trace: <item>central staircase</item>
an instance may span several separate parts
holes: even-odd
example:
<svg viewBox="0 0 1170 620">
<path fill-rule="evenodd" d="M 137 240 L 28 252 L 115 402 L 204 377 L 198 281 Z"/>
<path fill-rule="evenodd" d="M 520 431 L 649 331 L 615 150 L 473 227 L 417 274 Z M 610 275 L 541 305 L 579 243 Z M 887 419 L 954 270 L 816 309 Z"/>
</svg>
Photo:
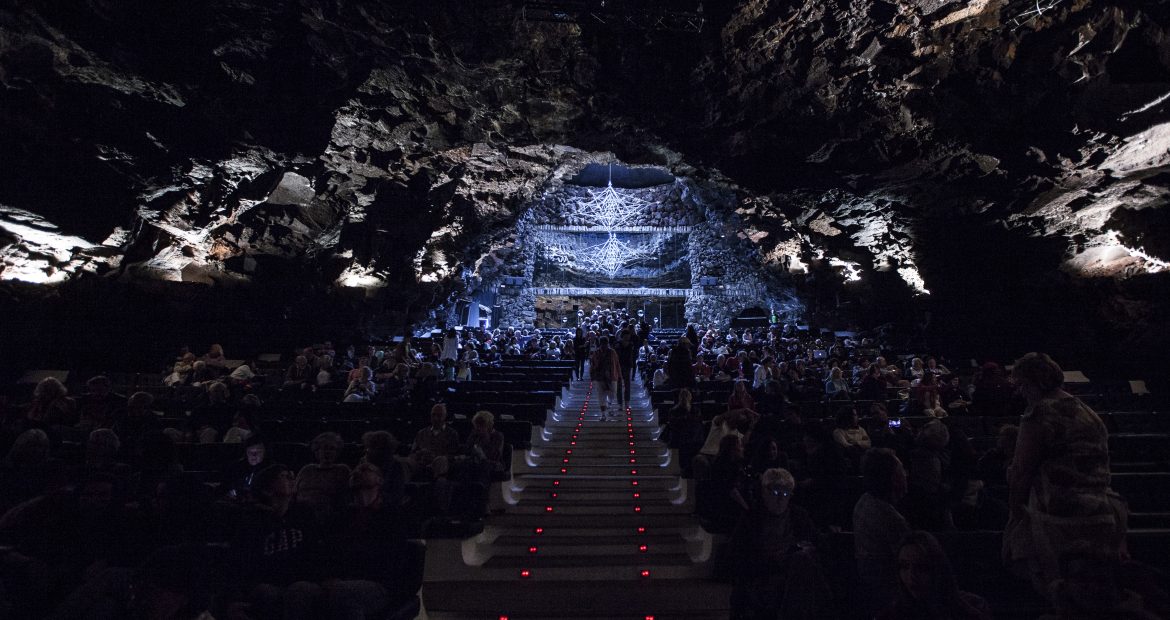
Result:
<svg viewBox="0 0 1170 620">
<path fill-rule="evenodd" d="M 574 380 L 562 393 L 543 427 L 534 427 L 530 449 L 513 451 L 512 478 L 501 484 L 482 533 L 466 540 L 429 540 L 423 594 L 424 616 L 435 620 L 476 618 L 511 619 L 564 618 L 632 619 L 663 618 L 711 619 L 728 617 L 729 586 L 710 580 L 713 541 L 693 516 L 693 496 L 672 452 L 658 439 L 661 429 L 644 387 L 636 380 L 629 408 L 613 406 L 603 415 L 589 381 Z"/>
</svg>

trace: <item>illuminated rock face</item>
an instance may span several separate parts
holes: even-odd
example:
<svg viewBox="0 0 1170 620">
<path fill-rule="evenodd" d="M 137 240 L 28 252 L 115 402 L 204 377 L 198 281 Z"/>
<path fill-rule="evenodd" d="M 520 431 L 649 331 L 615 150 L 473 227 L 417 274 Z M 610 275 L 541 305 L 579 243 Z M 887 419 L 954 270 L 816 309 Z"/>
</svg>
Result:
<svg viewBox="0 0 1170 620">
<path fill-rule="evenodd" d="M 432 2 L 422 6 L 355 0 L 263 4 L 231 0 L 188 4 L 35 2 L 0 12 L 0 282 L 65 283 L 95 275 L 118 281 L 260 286 L 286 278 L 300 288 L 366 296 L 410 314 L 436 308 L 528 251 L 518 225 L 525 207 L 593 162 L 653 165 L 733 201 L 688 195 L 696 204 L 728 204 L 727 229 L 766 270 L 814 308 L 831 308 L 850 321 L 905 319 L 932 309 L 941 340 L 978 344 L 982 338 L 964 336 L 1004 322 L 1024 321 L 1015 337 L 1100 324 L 1088 339 L 1122 349 L 1166 328 L 1170 123 L 1170 7 L 1116 0 L 885 0 L 710 3 L 708 27 L 701 35 L 622 33 L 581 26 L 524 23 L 505 3 Z M 651 225 L 671 225 L 669 213 L 657 213 Z"/>
</svg>

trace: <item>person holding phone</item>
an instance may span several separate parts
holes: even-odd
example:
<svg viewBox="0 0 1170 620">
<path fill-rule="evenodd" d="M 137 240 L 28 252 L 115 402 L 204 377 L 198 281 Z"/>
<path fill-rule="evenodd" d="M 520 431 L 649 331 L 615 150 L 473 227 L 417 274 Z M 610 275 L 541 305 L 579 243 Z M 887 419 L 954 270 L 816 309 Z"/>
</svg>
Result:
<svg viewBox="0 0 1170 620">
<path fill-rule="evenodd" d="M 818 556 L 817 548 L 824 548 L 823 538 L 808 512 L 791 501 L 797 486 L 792 475 L 787 469 L 775 468 L 764 471 L 760 477 L 758 499 L 741 518 L 733 532 L 725 559 L 729 562 L 733 588 L 731 598 L 731 619 L 771 617 L 796 618 L 820 617 L 831 614 L 830 592 Z"/>
</svg>

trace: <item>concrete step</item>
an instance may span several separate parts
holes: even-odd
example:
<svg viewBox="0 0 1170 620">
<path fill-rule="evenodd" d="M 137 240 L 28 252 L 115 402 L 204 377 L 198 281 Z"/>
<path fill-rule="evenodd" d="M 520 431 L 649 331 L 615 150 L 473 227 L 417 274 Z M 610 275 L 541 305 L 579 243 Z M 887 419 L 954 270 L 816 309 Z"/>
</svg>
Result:
<svg viewBox="0 0 1170 620">
<path fill-rule="evenodd" d="M 686 504 L 638 503 L 634 500 L 625 500 L 604 502 L 598 501 L 575 501 L 558 499 L 538 502 L 523 502 L 506 508 L 508 514 L 553 515 L 589 515 L 599 518 L 607 518 L 623 514 L 650 516 L 669 514 L 691 515 L 693 507 Z"/>
<path fill-rule="evenodd" d="M 639 553 L 634 549 L 628 549 L 633 553 L 603 555 L 547 555 L 538 553 L 521 556 L 509 556 L 497 555 L 486 562 L 484 568 L 490 569 L 505 568 L 529 568 L 533 570 L 574 567 L 584 569 L 604 568 L 608 569 L 630 567 L 694 567 L 691 557 L 684 553 L 665 553 L 661 554 Z"/>
<path fill-rule="evenodd" d="M 670 455 L 641 455 L 637 454 L 599 455 L 567 454 L 539 456 L 529 453 L 527 460 L 529 464 L 536 466 L 554 466 L 564 464 L 570 464 L 576 466 L 588 465 L 593 466 L 615 466 L 635 465 L 663 467 L 670 463 Z"/>
<path fill-rule="evenodd" d="M 490 543 L 497 549 L 512 548 L 525 548 L 533 544 L 539 545 L 541 550 L 566 547 L 592 548 L 599 546 L 620 546 L 627 549 L 631 545 L 637 547 L 643 544 L 656 547 L 665 545 L 684 544 L 688 542 L 680 529 L 669 533 L 647 534 L 639 534 L 632 532 L 625 532 L 618 534 L 597 534 L 591 530 L 583 534 L 572 534 L 543 531 L 539 536 L 527 530 L 524 534 L 509 534 L 496 536 Z"/>
<path fill-rule="evenodd" d="M 423 588 L 423 601 L 427 617 L 433 620 L 463 620 L 506 617 L 510 620 L 549 620 L 562 618 L 608 620 L 644 620 L 651 617 L 663 619 L 711 620 L 728 617 L 730 586 L 706 580 L 662 581 L 653 579 L 636 582 L 587 582 L 571 579 L 563 581 L 527 581 L 511 584 L 505 591 L 499 584 L 469 581 L 428 584 Z"/>
<path fill-rule="evenodd" d="M 573 447 L 569 442 L 550 442 L 531 447 L 528 451 L 531 455 L 558 459 L 565 456 L 660 456 L 670 456 L 670 449 L 658 442 L 643 441 L 640 448 L 635 440 L 633 448 L 629 446 L 627 441 L 602 442 L 598 441 L 587 442 L 584 446 L 579 444 Z"/>
<path fill-rule="evenodd" d="M 612 542 L 602 542 L 592 538 L 578 539 L 576 544 L 559 544 L 546 539 L 536 540 L 528 539 L 513 543 L 502 543 L 498 540 L 492 546 L 494 557 L 516 557 L 529 558 L 537 555 L 542 558 L 555 557 L 572 557 L 595 556 L 614 557 L 625 554 L 646 556 L 651 555 L 686 555 L 688 543 L 680 537 L 652 542 L 631 537 L 627 540 L 616 540 Z M 690 561 L 688 554 L 686 561 Z"/>
<path fill-rule="evenodd" d="M 600 410 L 600 400 L 591 394 L 586 405 L 586 394 L 582 392 L 572 392 L 567 394 L 563 392 L 555 400 L 557 410 L 569 410 L 575 407 L 579 409 L 586 406 L 589 410 Z M 613 399 L 608 403 L 607 408 L 616 409 L 653 409 L 653 404 L 650 399 L 643 397 L 633 397 L 629 403 L 624 405 Z"/>
<path fill-rule="evenodd" d="M 625 416 L 599 420 L 582 420 L 577 417 L 565 418 L 558 420 L 554 418 L 547 421 L 544 427 L 551 432 L 553 430 L 567 430 L 578 428 L 585 430 L 595 430 L 600 429 L 611 430 L 616 429 L 620 430 L 632 427 L 636 430 L 643 429 L 655 429 L 660 426 L 656 420 L 644 418 L 642 419 L 634 418 L 630 420 Z"/>
<path fill-rule="evenodd" d="M 538 527 L 551 531 L 591 529 L 602 525 L 605 531 L 616 530 L 636 531 L 641 527 L 653 532 L 678 528 L 699 528 L 698 522 L 693 515 L 677 513 L 654 515 L 652 519 L 647 516 L 633 513 L 609 515 L 603 520 L 597 519 L 596 515 L 561 513 L 554 512 L 550 514 L 529 514 L 509 513 L 491 516 L 489 522 L 492 526 L 503 528 L 516 528 L 533 530 Z"/>
<path fill-rule="evenodd" d="M 657 424 L 629 427 L 624 423 L 615 422 L 611 423 L 595 423 L 591 425 L 578 426 L 574 425 L 542 427 L 540 439 L 545 441 L 552 440 L 569 440 L 572 435 L 578 435 L 578 440 L 585 438 L 598 439 L 627 437 L 632 433 L 637 439 L 657 440 L 661 434 L 661 427 Z"/>
<path fill-rule="evenodd" d="M 526 473 L 535 474 L 564 474 L 619 477 L 630 479 L 635 478 L 665 476 L 678 476 L 679 472 L 677 464 L 673 462 L 666 466 L 634 464 L 601 465 L 578 464 L 573 461 L 568 464 L 536 465 L 529 465 Z"/>
<path fill-rule="evenodd" d="M 530 488 L 551 490 L 560 486 L 566 489 L 583 488 L 601 490 L 677 490 L 683 487 L 683 482 L 675 476 L 639 477 L 635 486 L 629 478 L 617 478 L 605 476 L 547 475 L 523 474 L 514 476 L 505 488 L 513 492 L 523 491 Z"/>
<path fill-rule="evenodd" d="M 599 425 L 580 427 L 571 426 L 559 427 L 542 427 L 538 440 L 544 441 L 571 440 L 572 435 L 578 435 L 578 441 L 585 439 L 599 440 L 624 438 L 630 435 L 632 430 L 623 424 L 615 423 L 611 425 Z M 662 429 L 659 425 L 650 426 L 634 427 L 632 431 L 635 440 L 656 440 L 660 437 Z"/>
<path fill-rule="evenodd" d="M 655 490 L 633 490 L 628 487 L 620 490 L 616 489 L 581 489 L 555 487 L 529 488 L 519 492 L 513 491 L 510 495 L 519 502 L 542 502 L 548 500 L 556 500 L 568 502 L 598 502 L 639 501 L 644 504 L 673 502 L 681 494 L 677 491 Z"/>
<path fill-rule="evenodd" d="M 487 525 L 477 537 L 478 542 L 492 543 L 502 538 L 517 540 L 521 539 L 536 540 L 546 537 L 579 541 L 584 545 L 593 539 L 603 540 L 631 537 L 680 537 L 689 541 L 701 540 L 711 536 L 696 521 L 680 522 L 672 526 L 661 524 L 650 526 L 629 527 L 607 522 L 594 522 L 590 527 L 574 527 L 569 523 L 570 519 L 557 518 L 537 527 L 497 525 Z"/>
</svg>

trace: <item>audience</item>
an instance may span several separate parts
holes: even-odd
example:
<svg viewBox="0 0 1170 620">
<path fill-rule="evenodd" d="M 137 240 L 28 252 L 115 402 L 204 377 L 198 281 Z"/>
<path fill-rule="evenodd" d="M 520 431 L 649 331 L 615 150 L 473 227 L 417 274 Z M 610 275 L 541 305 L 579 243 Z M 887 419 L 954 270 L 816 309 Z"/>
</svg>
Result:
<svg viewBox="0 0 1170 620">
<path fill-rule="evenodd" d="M 979 598 L 961 591 L 936 539 L 909 527 L 937 530 L 1004 528 L 1004 559 L 1054 605 L 1058 618 L 1145 617 L 1158 599 L 1129 582 L 1125 507 L 1109 487 L 1108 439 L 1101 417 L 1061 388 L 1062 372 L 1048 357 L 1031 353 L 1013 366 L 1014 386 L 996 364 L 984 364 L 974 377 L 953 373 L 931 356 L 890 356 L 875 341 L 816 339 L 787 328 L 727 331 L 700 327 L 676 342 L 616 313 L 589 316 L 576 336 L 555 331 L 463 329 L 425 358 L 406 340 L 393 348 L 353 347 L 338 355 L 330 344 L 296 348 L 294 365 L 245 363 L 248 376 L 224 375 L 230 365 L 217 345 L 200 359 L 185 352 L 169 364 L 168 387 L 122 380 L 120 373 L 92 376 L 75 402 L 60 380 L 42 379 L 26 404 L 4 410 L 0 494 L 0 561 L 0 614 L 22 607 L 58 617 L 123 617 L 149 608 L 178 614 L 223 613 L 225 617 L 383 617 L 400 601 L 405 539 L 435 528 L 433 518 L 447 516 L 455 523 L 484 515 L 488 485 L 509 470 L 504 434 L 495 429 L 495 416 L 447 396 L 438 365 L 455 361 L 458 379 L 480 383 L 509 350 L 531 359 L 587 359 L 604 339 L 619 343 L 613 384 L 637 371 L 645 384 L 657 372 L 686 388 L 653 394 L 664 424 L 662 438 L 702 482 L 696 489 L 711 526 L 732 532 L 733 617 L 830 617 L 841 611 L 828 593 L 850 579 L 824 564 L 827 532 L 851 529 L 862 609 L 885 618 L 985 618 L 989 612 Z M 170 564 L 154 551 L 184 543 L 230 543 L 228 585 L 211 586 L 196 572 L 188 585 L 175 578 L 198 554 L 177 546 Z M 966 414 L 995 415 L 1018 410 L 1017 386 L 1029 407 L 1020 427 L 1004 426 L 990 451 L 989 423 L 975 426 Z M 351 442 L 361 438 L 363 454 L 335 432 L 319 433 L 322 417 L 297 417 L 314 402 L 349 411 L 333 426 Z M 315 459 L 295 476 L 272 461 L 272 449 L 300 468 L 307 447 Z M 408 453 L 381 427 L 414 434 Z M 910 403 L 913 415 L 891 420 L 888 407 Z M 278 396 L 281 387 L 296 394 L 276 407 L 259 404 Z M 144 592 L 132 605 L 125 593 L 132 579 Z M 706 432 L 702 415 L 727 402 Z M 338 400 L 371 402 L 368 407 L 338 406 Z M 134 571 L 134 566 L 157 567 L 157 577 Z M 618 402 L 628 402 L 631 390 L 622 384 Z M 428 407 L 430 425 L 418 427 Z M 707 381 L 713 371 L 727 382 Z"/>
</svg>

